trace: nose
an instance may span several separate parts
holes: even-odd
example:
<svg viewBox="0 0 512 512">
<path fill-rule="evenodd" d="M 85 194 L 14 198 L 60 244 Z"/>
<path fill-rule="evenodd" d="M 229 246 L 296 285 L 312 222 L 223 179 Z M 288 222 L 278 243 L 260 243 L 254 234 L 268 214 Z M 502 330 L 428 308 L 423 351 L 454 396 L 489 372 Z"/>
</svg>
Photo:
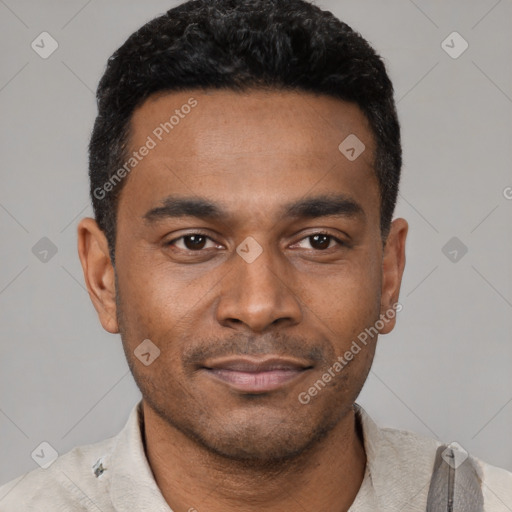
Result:
<svg viewBox="0 0 512 512">
<path fill-rule="evenodd" d="M 284 268 L 284 262 L 278 262 L 278 255 L 272 255 L 270 250 L 264 250 L 256 260 L 249 263 L 237 255 L 235 256 L 232 269 L 222 281 L 220 298 L 217 304 L 217 320 L 223 326 L 261 333 L 276 325 L 291 326 L 300 323 L 302 319 L 302 310 L 299 298 L 292 282 L 291 270 Z"/>
</svg>

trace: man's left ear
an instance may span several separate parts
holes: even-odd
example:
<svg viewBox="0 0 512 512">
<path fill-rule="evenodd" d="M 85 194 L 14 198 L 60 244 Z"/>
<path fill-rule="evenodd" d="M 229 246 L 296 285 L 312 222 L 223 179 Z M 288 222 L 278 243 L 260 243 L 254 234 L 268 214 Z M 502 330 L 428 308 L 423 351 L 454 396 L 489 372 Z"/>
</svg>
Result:
<svg viewBox="0 0 512 512">
<path fill-rule="evenodd" d="M 384 324 L 383 328 L 379 330 L 380 334 L 386 334 L 392 331 L 396 322 L 396 311 L 402 309 L 398 305 L 398 301 L 402 278 L 406 260 L 405 255 L 405 247 L 408 230 L 408 224 L 406 220 L 402 218 L 397 218 L 391 224 L 390 231 L 384 247 L 382 265 L 381 302 L 380 314 Z"/>
</svg>

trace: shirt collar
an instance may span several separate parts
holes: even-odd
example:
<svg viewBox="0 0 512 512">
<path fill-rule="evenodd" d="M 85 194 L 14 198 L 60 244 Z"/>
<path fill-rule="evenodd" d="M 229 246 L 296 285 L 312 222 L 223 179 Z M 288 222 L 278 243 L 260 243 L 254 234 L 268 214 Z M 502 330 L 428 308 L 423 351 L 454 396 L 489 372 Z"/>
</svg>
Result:
<svg viewBox="0 0 512 512">
<path fill-rule="evenodd" d="M 418 474 L 418 466 L 422 466 L 421 461 L 411 458 L 411 453 L 401 453 L 400 441 L 391 442 L 363 408 L 358 404 L 354 404 L 356 417 L 362 428 L 367 464 L 365 475 L 370 481 L 365 483 L 365 494 L 368 490 L 379 505 L 398 508 L 414 502 L 415 493 L 421 492 L 430 479 L 431 465 L 427 464 L 422 474 Z M 118 512 L 129 510 L 164 512 L 172 512 L 157 485 L 147 459 L 142 438 L 144 430 L 142 406 L 142 400 L 132 410 L 125 426 L 116 438 L 110 457 L 110 492 L 113 505 Z M 411 489 L 403 480 L 404 471 L 412 475 L 416 473 L 415 482 Z M 409 452 L 406 440 L 404 436 L 403 452 Z M 359 492 L 354 503 L 358 502 Z"/>
<path fill-rule="evenodd" d="M 172 512 L 160 491 L 157 485 L 147 459 L 142 438 L 144 428 L 142 406 L 141 400 L 132 410 L 125 426 L 118 436 L 112 452 L 110 461 L 111 471 L 110 477 L 111 481 L 110 492 L 112 503 L 116 511 L 120 512 L 130 510 L 164 512 Z"/>
<path fill-rule="evenodd" d="M 367 459 L 367 464 L 370 474 L 377 474 L 378 473 L 377 469 L 379 460 L 379 452 L 382 442 L 382 435 L 380 429 L 360 404 L 355 403 L 354 408 L 357 420 L 362 428 L 364 444 L 364 447 Z"/>
<path fill-rule="evenodd" d="M 431 475 L 437 441 L 406 431 L 378 427 L 365 410 L 358 404 L 354 404 L 356 416 L 362 425 L 367 464 L 371 487 L 371 495 L 379 510 L 393 510 L 424 511 Z"/>
</svg>

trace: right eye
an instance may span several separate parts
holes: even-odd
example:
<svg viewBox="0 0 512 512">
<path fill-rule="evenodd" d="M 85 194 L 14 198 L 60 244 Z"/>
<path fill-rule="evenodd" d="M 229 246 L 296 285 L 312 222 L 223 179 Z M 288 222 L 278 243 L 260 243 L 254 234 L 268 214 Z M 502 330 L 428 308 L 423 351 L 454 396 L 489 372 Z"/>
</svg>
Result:
<svg viewBox="0 0 512 512">
<path fill-rule="evenodd" d="M 219 244 L 217 244 L 208 236 L 204 234 L 199 232 L 183 235 L 170 241 L 165 244 L 167 246 L 173 246 L 181 250 L 188 251 L 197 252 L 203 249 L 207 248 L 218 247 Z M 206 248 L 207 241 L 213 242 L 213 246 L 207 247 Z"/>
</svg>

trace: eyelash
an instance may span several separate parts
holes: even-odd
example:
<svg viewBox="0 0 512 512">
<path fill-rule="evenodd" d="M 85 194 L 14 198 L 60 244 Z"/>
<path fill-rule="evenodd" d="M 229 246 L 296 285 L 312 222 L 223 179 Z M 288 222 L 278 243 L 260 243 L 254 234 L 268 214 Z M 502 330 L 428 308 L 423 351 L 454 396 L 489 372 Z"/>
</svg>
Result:
<svg viewBox="0 0 512 512">
<path fill-rule="evenodd" d="M 317 235 L 321 235 L 326 236 L 335 241 L 339 246 L 344 247 L 348 247 L 349 245 L 335 236 L 328 232 L 324 231 L 319 231 L 307 235 L 299 240 L 299 242 L 309 238 Z M 165 243 L 165 246 L 172 246 L 176 242 L 184 238 L 197 235 L 202 236 L 212 241 L 215 241 L 206 233 L 199 230 L 181 236 L 174 239 L 170 241 Z M 199 253 L 204 251 L 204 249 L 195 250 L 183 249 L 178 248 L 178 250 L 187 252 L 192 253 Z M 326 252 L 333 247 L 329 247 L 323 250 L 317 249 L 310 249 L 313 251 L 321 253 L 322 252 Z"/>
</svg>

